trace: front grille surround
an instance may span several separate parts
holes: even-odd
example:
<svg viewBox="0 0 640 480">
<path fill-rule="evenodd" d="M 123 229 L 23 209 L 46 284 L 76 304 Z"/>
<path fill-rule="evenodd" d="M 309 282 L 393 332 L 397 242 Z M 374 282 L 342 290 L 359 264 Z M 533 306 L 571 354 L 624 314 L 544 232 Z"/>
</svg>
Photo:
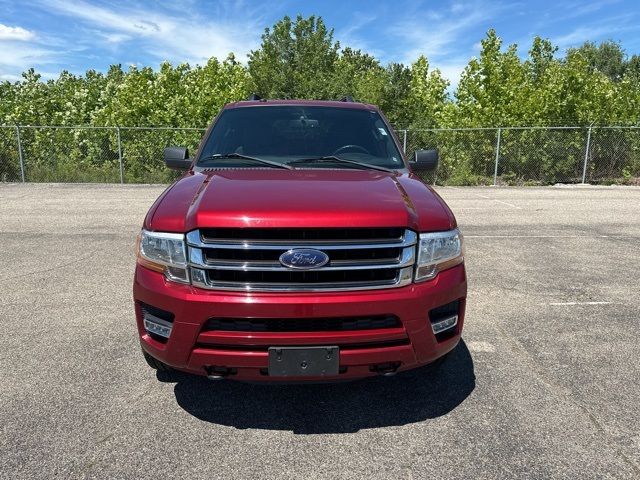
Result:
<svg viewBox="0 0 640 480">
<path fill-rule="evenodd" d="M 192 282 L 197 287 L 206 289 L 244 291 L 337 291 L 394 288 L 411 284 L 416 255 L 417 234 L 411 230 L 399 228 L 355 229 L 197 229 L 187 234 L 188 251 Z M 327 265 L 319 268 L 297 272 L 280 264 L 278 258 L 282 253 L 295 248 L 313 248 L 327 253 L 331 260 Z"/>
</svg>

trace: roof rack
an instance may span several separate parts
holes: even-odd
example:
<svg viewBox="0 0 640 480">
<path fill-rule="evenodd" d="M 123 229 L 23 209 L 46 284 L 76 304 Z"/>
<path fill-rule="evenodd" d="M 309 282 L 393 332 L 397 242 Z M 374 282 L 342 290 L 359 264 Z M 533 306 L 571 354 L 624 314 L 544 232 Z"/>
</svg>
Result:
<svg viewBox="0 0 640 480">
<path fill-rule="evenodd" d="M 353 97 L 348 95 L 344 95 L 340 100 L 342 102 L 348 102 L 353 103 L 354 101 Z"/>
<path fill-rule="evenodd" d="M 247 99 L 247 101 L 257 101 L 262 100 L 264 99 L 255 93 L 252 93 Z"/>
</svg>

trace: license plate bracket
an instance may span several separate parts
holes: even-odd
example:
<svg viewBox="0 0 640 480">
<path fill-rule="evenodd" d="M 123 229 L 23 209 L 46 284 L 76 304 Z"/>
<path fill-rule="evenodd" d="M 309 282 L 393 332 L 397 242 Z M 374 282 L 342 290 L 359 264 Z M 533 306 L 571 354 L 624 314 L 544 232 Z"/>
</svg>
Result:
<svg viewBox="0 0 640 480">
<path fill-rule="evenodd" d="M 268 352 L 269 364 L 267 373 L 271 376 L 292 377 L 323 376 L 338 375 L 339 371 L 339 347 L 335 346 L 316 346 L 312 347 L 269 347 Z"/>
</svg>

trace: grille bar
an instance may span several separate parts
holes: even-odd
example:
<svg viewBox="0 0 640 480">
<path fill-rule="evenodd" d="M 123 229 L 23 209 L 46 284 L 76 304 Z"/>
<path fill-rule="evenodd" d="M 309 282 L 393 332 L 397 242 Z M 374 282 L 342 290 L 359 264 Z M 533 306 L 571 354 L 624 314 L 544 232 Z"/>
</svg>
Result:
<svg viewBox="0 0 640 480">
<path fill-rule="evenodd" d="M 227 270 L 258 271 L 291 271 L 277 262 L 231 262 L 209 261 L 205 259 L 202 253 L 202 249 L 189 247 L 189 255 L 191 264 L 200 268 L 206 269 Z M 378 262 L 374 260 L 343 261 L 333 262 L 329 265 L 317 270 L 321 271 L 354 270 L 388 269 L 399 268 L 414 265 L 415 248 L 412 246 L 403 249 L 400 258 Z"/>
<path fill-rule="evenodd" d="M 199 288 L 242 291 L 329 291 L 362 290 L 399 287 L 411 283 L 415 261 L 417 237 L 416 232 L 395 228 L 379 229 L 250 229 L 196 229 L 187 234 L 188 252 L 193 284 Z M 286 251 L 305 247 L 324 251 L 330 258 L 329 263 L 321 267 L 302 271 L 292 270 L 278 261 L 279 256 Z M 385 232 L 389 237 L 380 237 Z"/>
<path fill-rule="evenodd" d="M 283 243 L 290 242 L 300 245 L 316 245 L 324 241 L 332 243 L 368 243 L 388 242 L 393 239 L 401 240 L 404 234 L 404 228 L 324 228 L 320 229 L 294 228 L 206 228 L 200 230 L 201 239 L 207 243 L 236 243 L 240 241 L 251 241 L 252 243 L 269 242 Z"/>
<path fill-rule="evenodd" d="M 281 250 L 257 250 L 217 249 L 207 248 L 203 250 L 203 258 L 208 263 L 218 263 L 234 265 L 240 264 L 248 262 L 258 265 L 267 265 L 270 263 L 274 265 L 280 265 L 279 258 L 281 254 Z M 386 248 L 377 247 L 370 249 L 331 250 L 331 265 L 342 265 L 360 263 L 366 263 L 373 264 L 398 262 L 400 257 L 402 248 Z"/>
<path fill-rule="evenodd" d="M 270 241 L 250 240 L 245 240 L 221 241 L 217 239 L 204 240 L 199 230 L 195 230 L 187 233 L 187 241 L 189 245 L 203 248 L 253 250 L 279 250 L 286 251 L 290 249 L 305 247 L 312 247 L 321 250 L 369 249 L 380 247 L 393 248 L 403 247 L 416 244 L 417 238 L 417 234 L 410 230 L 406 230 L 403 238 L 385 239 L 378 239 L 374 240 L 368 239 L 360 243 L 358 241 L 350 240 L 344 241 L 338 240 L 334 241 L 312 242 L 302 240 L 298 241 L 285 240 L 281 241 L 269 240 Z"/>
</svg>

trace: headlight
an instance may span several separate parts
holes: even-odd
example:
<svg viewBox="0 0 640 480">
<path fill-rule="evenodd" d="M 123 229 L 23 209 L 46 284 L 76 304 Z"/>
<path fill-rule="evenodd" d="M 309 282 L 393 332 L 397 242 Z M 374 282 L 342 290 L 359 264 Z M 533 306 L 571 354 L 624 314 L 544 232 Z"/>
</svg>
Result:
<svg viewBox="0 0 640 480">
<path fill-rule="evenodd" d="M 434 278 L 438 272 L 462 263 L 463 257 L 462 236 L 459 231 L 456 229 L 447 232 L 425 233 L 420 235 L 418 258 L 415 280 L 417 282 L 428 280 Z"/>
<path fill-rule="evenodd" d="M 147 268 L 163 273 L 168 280 L 184 283 L 189 283 L 185 242 L 185 238 L 183 234 L 155 232 L 147 231 L 143 229 L 138 238 L 138 263 Z"/>
</svg>

